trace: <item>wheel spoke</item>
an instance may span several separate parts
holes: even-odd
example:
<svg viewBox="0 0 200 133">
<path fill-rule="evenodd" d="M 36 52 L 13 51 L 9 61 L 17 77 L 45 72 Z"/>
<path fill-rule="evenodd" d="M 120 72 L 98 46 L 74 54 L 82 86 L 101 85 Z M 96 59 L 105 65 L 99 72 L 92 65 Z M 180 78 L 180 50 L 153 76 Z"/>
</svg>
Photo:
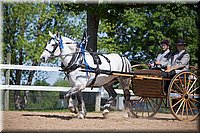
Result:
<svg viewBox="0 0 200 133">
<path fill-rule="evenodd" d="M 151 107 L 153 111 L 154 113 L 155 111 L 150 101 L 149 100 L 149 99 L 146 100 L 150 103 L 149 104 Z"/>
<path fill-rule="evenodd" d="M 136 101 L 136 104 L 135 101 L 133 107 L 135 108 L 136 116 L 138 113 L 138 109 L 140 109 L 136 107 L 138 103 L 139 103 L 142 98 L 141 96 L 140 99 Z"/>
<path fill-rule="evenodd" d="M 183 93 L 178 92 L 178 91 L 171 88 L 171 91 L 181 95 Z"/>
<path fill-rule="evenodd" d="M 193 109 L 191 107 L 189 102 L 188 101 L 188 105 L 193 116 L 194 116 Z"/>
<path fill-rule="evenodd" d="M 171 107 L 173 108 L 184 99 L 181 99 Z"/>
<path fill-rule="evenodd" d="M 189 101 L 193 107 L 197 110 L 199 109 L 194 105 L 194 104 L 191 100 L 190 102 L 190 98 Z M 194 99 L 193 98 L 193 100 L 194 100 Z"/>
<path fill-rule="evenodd" d="M 158 102 L 157 103 L 154 99 L 150 98 L 149 99 L 157 105 L 159 105 Z"/>
<path fill-rule="evenodd" d="M 188 102 L 186 100 L 186 113 L 188 119 Z"/>
<path fill-rule="evenodd" d="M 182 83 L 183 85 L 182 80 L 179 75 L 179 81 L 182 86 Z"/>
<path fill-rule="evenodd" d="M 187 91 L 188 90 L 190 85 L 191 80 L 192 79 L 188 78 L 189 79 L 187 87 Z M 189 76 L 188 75 L 188 77 L 189 77 Z"/>
<path fill-rule="evenodd" d="M 138 104 L 138 103 L 142 98 L 141 96 L 139 100 L 137 100 L 136 104 L 134 101 L 134 105 Z"/>
<path fill-rule="evenodd" d="M 189 92 L 190 92 L 197 80 L 196 78 L 195 80 L 190 87 L 188 91 Z"/>
<path fill-rule="evenodd" d="M 190 98 L 192 101 L 200 103 L 200 101 L 197 100 L 193 98 Z"/>
<path fill-rule="evenodd" d="M 134 102 L 133 100 L 132 104 L 132 107 L 131 106 L 132 110 L 131 108 L 132 112 L 130 113 L 133 113 L 137 115 L 137 116 L 146 117 L 151 117 L 155 115 L 159 109 L 162 102 L 161 103 L 162 99 L 160 98 L 153 98 L 145 97 L 141 97 L 139 98 L 138 99 L 138 100 Z M 133 106 L 135 104 L 137 105 Z M 135 99 L 134 97 L 133 99 Z"/>
<path fill-rule="evenodd" d="M 179 111 L 184 101 L 185 100 L 183 100 L 180 105 L 176 112 L 177 115 Z"/>
<path fill-rule="evenodd" d="M 174 83 L 179 90 L 183 93 L 183 90 L 178 86 L 176 82 L 174 82 Z"/>
<path fill-rule="evenodd" d="M 185 102 L 185 100 L 184 100 L 182 108 L 182 117 L 184 114 Z"/>
<path fill-rule="evenodd" d="M 143 111 L 141 109 L 142 113 L 142 116 L 144 116 L 144 107 L 143 103 L 144 99 L 142 99 L 141 104 Z"/>
<path fill-rule="evenodd" d="M 190 94 L 197 90 L 200 86 L 197 87 L 190 92 L 188 93 Z"/>
<path fill-rule="evenodd" d="M 186 82 L 187 84 L 186 79 L 186 73 L 184 73 L 184 89 L 186 93 L 186 85 L 187 87 Z"/>
<path fill-rule="evenodd" d="M 149 116 L 148 103 L 147 99 L 148 99 L 148 98 L 145 100 L 147 111 L 148 116 Z"/>
</svg>

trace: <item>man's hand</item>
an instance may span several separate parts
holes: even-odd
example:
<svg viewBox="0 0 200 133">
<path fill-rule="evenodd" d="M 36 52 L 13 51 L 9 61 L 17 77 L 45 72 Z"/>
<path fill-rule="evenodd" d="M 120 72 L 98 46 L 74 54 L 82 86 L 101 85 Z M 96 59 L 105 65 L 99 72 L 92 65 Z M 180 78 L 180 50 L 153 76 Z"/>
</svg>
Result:
<svg viewBox="0 0 200 133">
<path fill-rule="evenodd" d="M 165 70 L 165 72 L 170 72 L 171 70 L 172 69 L 169 69 Z"/>
<path fill-rule="evenodd" d="M 181 66 L 175 66 L 171 68 L 167 67 L 167 71 L 166 69 L 165 72 L 169 72 L 173 70 L 177 69 Z"/>
</svg>

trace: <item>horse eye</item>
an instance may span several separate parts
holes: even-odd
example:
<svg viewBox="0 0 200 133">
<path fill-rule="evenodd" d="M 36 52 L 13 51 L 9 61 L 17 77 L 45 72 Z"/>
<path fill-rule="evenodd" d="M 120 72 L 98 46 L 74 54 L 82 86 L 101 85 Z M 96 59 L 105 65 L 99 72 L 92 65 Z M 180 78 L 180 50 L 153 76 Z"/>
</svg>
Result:
<svg viewBox="0 0 200 133">
<path fill-rule="evenodd" d="M 53 47 L 55 47 L 55 44 L 52 44 Z"/>
</svg>

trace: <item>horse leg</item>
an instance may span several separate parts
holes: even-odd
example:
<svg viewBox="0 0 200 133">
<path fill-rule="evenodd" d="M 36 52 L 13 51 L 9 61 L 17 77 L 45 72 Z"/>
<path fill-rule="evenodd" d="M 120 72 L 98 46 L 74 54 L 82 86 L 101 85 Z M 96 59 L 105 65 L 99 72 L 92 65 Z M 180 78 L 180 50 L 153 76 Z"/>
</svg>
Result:
<svg viewBox="0 0 200 133">
<path fill-rule="evenodd" d="M 128 115 L 128 117 L 133 117 L 137 118 L 137 115 L 133 112 L 131 110 L 131 106 L 132 108 L 130 98 L 130 93 L 129 88 L 130 78 L 124 77 L 119 77 L 118 79 L 120 83 L 121 87 L 122 86 L 124 93 L 124 108 L 126 112 Z"/>
<path fill-rule="evenodd" d="M 75 95 L 69 96 L 68 103 L 68 108 L 70 111 L 71 112 L 77 114 L 78 112 L 77 103 L 78 105 L 76 95 L 74 94 Z"/>
<path fill-rule="evenodd" d="M 84 118 L 86 114 L 85 112 L 86 112 L 84 108 L 85 108 L 85 105 L 83 100 L 82 93 L 81 91 L 85 88 L 86 84 L 81 84 L 80 82 L 76 82 L 77 84 L 70 89 L 66 94 L 66 95 L 64 96 L 69 97 L 73 95 L 75 95 L 78 101 L 78 109 L 77 109 L 79 113 L 78 116 L 79 117 L 80 115 L 80 118 Z"/>
<path fill-rule="evenodd" d="M 82 85 L 77 85 L 72 87 L 65 95 L 65 97 L 69 97 L 77 93 L 82 90 L 86 87 L 86 84 Z"/>
<path fill-rule="evenodd" d="M 113 85 L 113 83 L 117 80 L 112 80 L 112 81 L 108 83 L 103 86 L 108 93 L 109 95 L 108 101 L 107 99 L 105 106 L 104 104 L 104 109 L 102 113 L 105 118 L 106 116 L 109 112 L 111 106 L 115 99 L 117 95 L 117 94 L 112 85 Z"/>
<path fill-rule="evenodd" d="M 83 96 L 81 91 L 77 92 L 76 94 L 78 102 L 78 107 L 79 113 L 78 114 L 78 118 L 82 119 L 85 118 L 87 112 L 85 106 L 84 99 L 83 101 Z"/>
</svg>

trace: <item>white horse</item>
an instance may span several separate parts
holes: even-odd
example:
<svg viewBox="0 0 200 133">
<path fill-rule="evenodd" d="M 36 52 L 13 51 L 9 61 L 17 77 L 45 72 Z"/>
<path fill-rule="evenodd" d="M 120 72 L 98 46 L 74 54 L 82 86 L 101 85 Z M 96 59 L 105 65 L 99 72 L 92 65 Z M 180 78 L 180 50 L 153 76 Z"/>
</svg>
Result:
<svg viewBox="0 0 200 133">
<path fill-rule="evenodd" d="M 103 86 L 109 95 L 109 99 L 104 106 L 103 115 L 107 114 L 112 103 L 117 95 L 116 91 L 112 87 L 113 81 L 117 79 L 120 83 L 124 91 L 125 102 L 130 100 L 129 86 L 130 78 L 128 77 L 117 76 L 105 74 L 98 73 L 97 75 L 90 70 L 105 70 L 110 71 L 127 72 L 131 72 L 131 65 L 127 58 L 121 56 L 117 54 L 104 54 L 98 55 L 100 63 L 96 64 L 92 55 L 88 52 L 83 49 L 83 47 L 78 44 L 74 41 L 66 37 L 61 36 L 57 33 L 53 34 L 49 32 L 51 39 L 47 43 L 45 49 L 39 58 L 45 62 L 46 62 L 53 57 L 60 57 L 63 65 L 63 68 L 67 74 L 68 79 L 72 87 L 66 94 L 66 97 L 69 97 L 75 94 L 77 96 L 78 104 L 78 117 L 83 119 L 86 115 L 86 111 L 83 99 L 81 90 L 85 89 L 86 87 L 91 85 L 96 86 Z M 69 105 L 72 112 L 76 112 L 75 111 L 74 107 L 71 101 Z M 91 72 L 86 72 L 80 71 L 84 69 Z"/>
</svg>

